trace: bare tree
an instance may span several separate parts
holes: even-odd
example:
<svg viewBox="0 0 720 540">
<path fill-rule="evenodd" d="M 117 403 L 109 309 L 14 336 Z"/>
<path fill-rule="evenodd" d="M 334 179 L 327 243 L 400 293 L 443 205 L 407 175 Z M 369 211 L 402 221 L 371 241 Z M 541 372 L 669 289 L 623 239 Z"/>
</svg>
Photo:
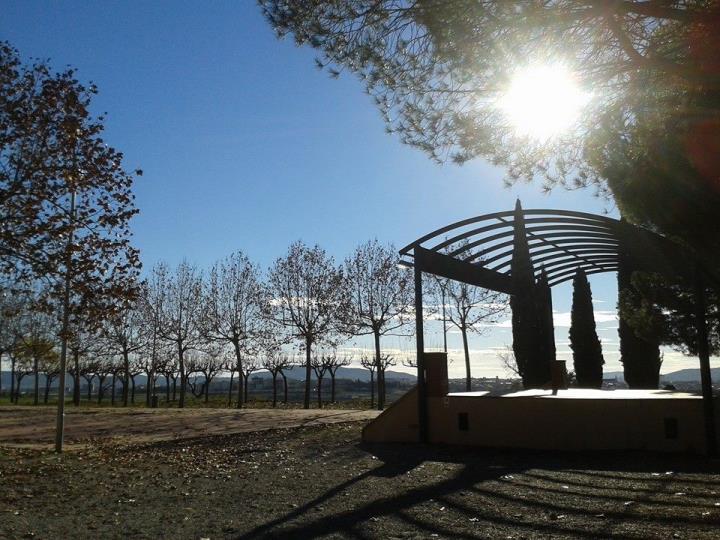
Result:
<svg viewBox="0 0 720 540">
<path fill-rule="evenodd" d="M 189 375 L 195 373 L 202 375 L 202 385 L 198 387 L 197 377 L 193 377 L 191 384 L 192 393 L 197 397 L 204 396 L 204 402 L 208 404 L 209 398 L 209 391 L 211 382 L 223 368 L 225 362 L 221 355 L 222 350 L 214 350 L 210 352 L 197 352 L 193 354 L 189 363 L 188 370 Z"/>
<path fill-rule="evenodd" d="M 109 382 L 108 379 L 115 371 L 117 364 L 116 358 L 107 358 L 97 362 L 95 374 L 98 381 L 98 388 L 97 403 L 101 404 L 105 396 L 106 391 L 112 386 L 112 378 Z"/>
<path fill-rule="evenodd" d="M 312 369 L 315 374 L 317 382 L 317 394 L 318 408 L 322 408 L 322 385 L 323 379 L 328 370 L 328 366 L 325 353 L 320 352 L 314 354 L 311 360 L 311 365 Z"/>
<path fill-rule="evenodd" d="M 378 409 L 384 408 L 385 396 L 384 370 L 382 367 L 380 338 L 404 327 L 413 299 L 411 274 L 399 266 L 399 256 L 397 250 L 391 245 L 383 246 L 375 239 L 358 247 L 353 254 L 345 261 L 344 268 L 345 288 L 350 305 L 345 313 L 347 326 L 354 335 L 372 335 L 374 339 L 378 389 Z"/>
<path fill-rule="evenodd" d="M 261 369 L 260 365 L 257 358 L 253 357 L 248 357 L 243 364 L 242 369 L 240 373 L 240 379 L 239 384 L 244 385 L 244 398 L 246 404 L 249 398 L 248 393 L 248 388 L 249 378 L 251 374 Z"/>
<path fill-rule="evenodd" d="M 241 252 L 237 252 L 217 263 L 211 269 L 204 297 L 205 304 L 203 332 L 208 340 L 232 344 L 236 360 L 235 370 L 239 373 L 243 373 L 243 356 L 250 353 L 248 342 L 256 336 L 262 313 L 262 288 L 259 269 Z M 239 384 L 237 406 L 241 409 L 243 402 L 243 385 Z"/>
<path fill-rule="evenodd" d="M 374 381 L 375 373 L 377 369 L 378 363 L 375 357 L 365 354 L 363 354 L 360 359 L 360 363 L 363 368 L 367 369 L 370 373 L 370 380 L 371 402 L 370 407 L 374 409 L 375 393 L 375 388 Z"/>
<path fill-rule="evenodd" d="M 166 265 L 160 264 L 153 269 L 148 296 L 149 302 L 157 313 L 159 334 L 161 338 L 173 344 L 177 354 L 180 382 L 180 394 L 178 407 L 182 409 L 185 405 L 187 378 L 185 355 L 189 350 L 197 348 L 201 343 L 200 328 L 203 308 L 202 297 L 202 279 L 197 269 L 186 261 L 182 261 L 171 276 Z"/>
<path fill-rule="evenodd" d="M 507 311 L 507 298 L 504 294 L 452 280 L 444 280 L 445 297 L 448 303 L 447 308 L 447 320 L 460 331 L 463 343 L 466 378 L 466 391 L 472 391 L 472 380 L 468 336 L 469 331 L 480 334 L 488 328 L 481 323 L 488 323 L 495 322 L 498 316 Z"/>
<path fill-rule="evenodd" d="M 503 367 L 506 374 L 513 377 L 521 377 L 521 375 L 515 359 L 514 351 L 511 346 L 506 346 L 504 350 L 497 353 L 497 357 L 500 361 Z"/>
<path fill-rule="evenodd" d="M 147 337 L 146 332 L 146 319 L 137 301 L 130 302 L 126 301 L 119 305 L 117 311 L 109 317 L 103 329 L 108 350 L 119 355 L 123 359 L 122 371 L 118 371 L 123 374 L 123 392 L 122 399 L 124 407 L 128 407 L 131 365 L 130 357 L 145 346 Z"/>
<path fill-rule="evenodd" d="M 334 266 L 334 261 L 318 246 L 310 248 L 299 242 L 295 242 L 290 247 L 287 255 L 275 261 L 269 273 L 269 286 L 268 313 L 272 321 L 285 327 L 291 336 L 301 340 L 305 353 L 305 385 L 304 408 L 310 408 L 311 378 L 312 368 L 311 364 L 313 345 L 333 332 L 338 326 L 339 316 L 343 309 L 344 295 L 341 289 L 342 276 Z"/>
<path fill-rule="evenodd" d="M 285 384 L 285 400 L 287 400 L 287 380 L 283 373 L 291 364 L 291 360 L 288 354 L 284 353 L 279 347 L 270 347 L 263 350 L 262 363 L 262 368 L 266 370 L 272 375 L 273 395 L 273 409 L 277 404 L 277 377 L 282 374 Z"/>
<path fill-rule="evenodd" d="M 331 378 L 331 403 L 336 403 L 336 375 L 339 368 L 350 365 L 352 358 L 348 355 L 338 356 L 336 350 L 331 353 L 333 354 L 329 354 L 324 357 L 324 361 L 327 367 L 327 371 Z"/>
<path fill-rule="evenodd" d="M 31 301 L 27 305 L 21 317 L 21 324 L 17 327 L 19 348 L 17 352 L 32 361 L 34 380 L 33 405 L 39 405 L 39 387 L 40 363 L 53 358 L 57 355 L 53 338 L 54 322 L 47 314 L 42 311 L 36 303 Z"/>
</svg>

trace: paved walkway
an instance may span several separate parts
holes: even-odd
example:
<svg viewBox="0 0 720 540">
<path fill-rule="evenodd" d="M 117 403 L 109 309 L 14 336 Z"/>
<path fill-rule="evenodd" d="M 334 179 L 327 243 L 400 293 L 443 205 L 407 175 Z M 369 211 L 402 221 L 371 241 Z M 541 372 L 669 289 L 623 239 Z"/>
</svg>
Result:
<svg viewBox="0 0 720 540">
<path fill-rule="evenodd" d="M 136 443 L 189 438 L 216 435 L 352 421 L 370 420 L 377 416 L 378 411 L 333 409 L 183 409 L 75 409 L 71 407 L 67 409 L 65 425 L 65 440 L 69 445 L 86 443 L 96 440 Z M 54 407 L 2 406 L 0 410 L 0 446 L 19 446 L 40 447 L 49 445 L 54 441 L 55 419 Z"/>
</svg>

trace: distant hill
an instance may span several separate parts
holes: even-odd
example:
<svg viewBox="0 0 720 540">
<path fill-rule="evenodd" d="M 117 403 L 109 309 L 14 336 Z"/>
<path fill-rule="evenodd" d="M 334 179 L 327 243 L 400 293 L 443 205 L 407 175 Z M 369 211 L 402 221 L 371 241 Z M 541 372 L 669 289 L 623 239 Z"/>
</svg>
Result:
<svg viewBox="0 0 720 540">
<path fill-rule="evenodd" d="M 688 368 L 661 375 L 661 381 L 666 382 L 698 382 L 701 380 L 699 368 Z M 720 382 L 720 367 L 711 369 L 711 378 L 715 383 Z"/>
<path fill-rule="evenodd" d="M 363 368 L 345 367 L 340 367 L 337 373 L 337 379 L 345 379 L 365 381 L 370 381 L 369 371 Z M 404 372 L 386 371 L 386 380 L 397 380 L 411 382 L 415 382 L 417 376 Z M 296 367 L 285 372 L 289 379 L 298 380 L 304 380 L 305 374 L 303 367 Z M 10 372 L 3 368 L 2 377 L 2 391 L 10 390 Z M 23 390 L 32 388 L 34 384 L 34 376 L 28 375 L 22 381 L 22 386 Z M 271 378 L 270 372 L 264 371 L 259 371 L 251 375 L 251 377 Z M 135 378 L 136 385 L 140 386 L 145 385 L 146 379 L 145 375 L 140 375 Z M 44 389 L 45 381 L 44 377 L 41 373 L 39 378 L 40 382 L 41 391 Z M 229 379 L 229 375 L 225 375 L 215 379 Z M 164 378 L 160 377 L 160 384 L 164 384 Z M 81 378 L 81 384 L 85 386 L 85 380 Z M 57 381 L 54 381 L 53 387 L 57 386 Z M 72 382 L 68 379 L 68 385 L 71 386 Z M 315 376 L 313 372 L 313 380 Z"/>
<path fill-rule="evenodd" d="M 700 382 L 700 372 L 699 368 L 688 368 L 668 373 L 662 374 L 660 376 L 660 381 L 664 383 L 677 382 Z M 617 371 L 615 372 L 607 372 L 603 374 L 603 379 L 611 379 L 616 378 L 620 381 L 624 381 L 623 371 Z M 720 367 L 711 369 L 711 377 L 714 382 L 720 382 Z"/>
</svg>

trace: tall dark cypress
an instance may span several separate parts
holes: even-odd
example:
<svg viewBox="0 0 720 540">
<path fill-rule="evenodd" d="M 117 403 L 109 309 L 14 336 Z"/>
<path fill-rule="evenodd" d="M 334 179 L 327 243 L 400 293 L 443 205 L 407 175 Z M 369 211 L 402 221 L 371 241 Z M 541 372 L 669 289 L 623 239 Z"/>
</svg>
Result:
<svg viewBox="0 0 720 540">
<path fill-rule="evenodd" d="M 534 278 L 534 271 L 529 250 L 521 204 L 519 199 L 516 203 L 514 218 L 514 241 L 511 268 L 511 274 L 514 290 L 510 304 L 512 313 L 513 349 L 517 366 L 525 388 L 535 388 L 545 385 L 549 380 L 541 352 L 541 343 L 538 313 L 536 305 L 536 290 Z"/>
<path fill-rule="evenodd" d="M 543 380 L 544 384 L 552 378 L 552 365 L 556 360 L 556 346 L 555 342 L 552 300 L 551 289 L 548 283 L 547 274 L 543 268 L 537 281 L 535 298 L 536 304 L 536 311 L 538 319 L 538 334 L 539 344 L 538 349 L 539 353 L 535 368 L 538 380 Z"/>
<path fill-rule="evenodd" d="M 602 384 L 603 366 L 604 362 L 601 345 L 596 330 L 591 289 L 585 273 L 582 269 L 578 269 L 573 280 L 573 297 L 571 315 L 571 326 L 569 332 L 570 347 L 573 352 L 574 368 L 578 386 L 582 388 L 600 388 Z"/>
</svg>

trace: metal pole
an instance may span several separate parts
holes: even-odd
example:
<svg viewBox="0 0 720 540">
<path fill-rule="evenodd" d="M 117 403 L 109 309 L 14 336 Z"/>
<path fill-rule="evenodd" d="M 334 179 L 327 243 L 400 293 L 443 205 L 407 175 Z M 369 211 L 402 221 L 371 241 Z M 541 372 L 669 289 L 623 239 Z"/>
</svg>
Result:
<svg viewBox="0 0 720 540">
<path fill-rule="evenodd" d="M 56 424 L 56 430 L 55 449 L 56 453 L 61 453 L 63 449 L 65 397 L 65 385 L 66 373 L 70 307 L 70 301 L 72 254 L 72 246 L 74 241 L 75 213 L 75 191 L 71 191 L 70 208 L 70 227 L 66 249 L 64 294 L 63 303 L 63 314 L 61 334 L 61 349 L 57 415 Z"/>
<path fill-rule="evenodd" d="M 706 438 L 707 454 L 711 456 L 717 456 L 717 442 L 715 424 L 711 374 L 710 368 L 708 334 L 705 310 L 706 310 L 705 288 L 701 270 L 698 266 L 696 273 L 696 315 L 697 345 L 700 368 L 704 415 Z"/>
<path fill-rule="evenodd" d="M 416 250 L 414 256 L 415 300 L 416 336 L 417 372 L 418 404 L 418 412 L 419 442 L 424 443 L 428 441 L 428 426 L 427 393 L 425 376 L 424 355 L 423 304 L 422 275 L 422 264 L 421 257 Z"/>
<path fill-rule="evenodd" d="M 443 333 L 444 351 L 447 355 L 447 339 L 446 308 L 445 303 L 446 305 L 446 290 L 447 282 L 445 285 L 441 285 L 442 299 L 442 307 L 443 329 Z"/>
</svg>

